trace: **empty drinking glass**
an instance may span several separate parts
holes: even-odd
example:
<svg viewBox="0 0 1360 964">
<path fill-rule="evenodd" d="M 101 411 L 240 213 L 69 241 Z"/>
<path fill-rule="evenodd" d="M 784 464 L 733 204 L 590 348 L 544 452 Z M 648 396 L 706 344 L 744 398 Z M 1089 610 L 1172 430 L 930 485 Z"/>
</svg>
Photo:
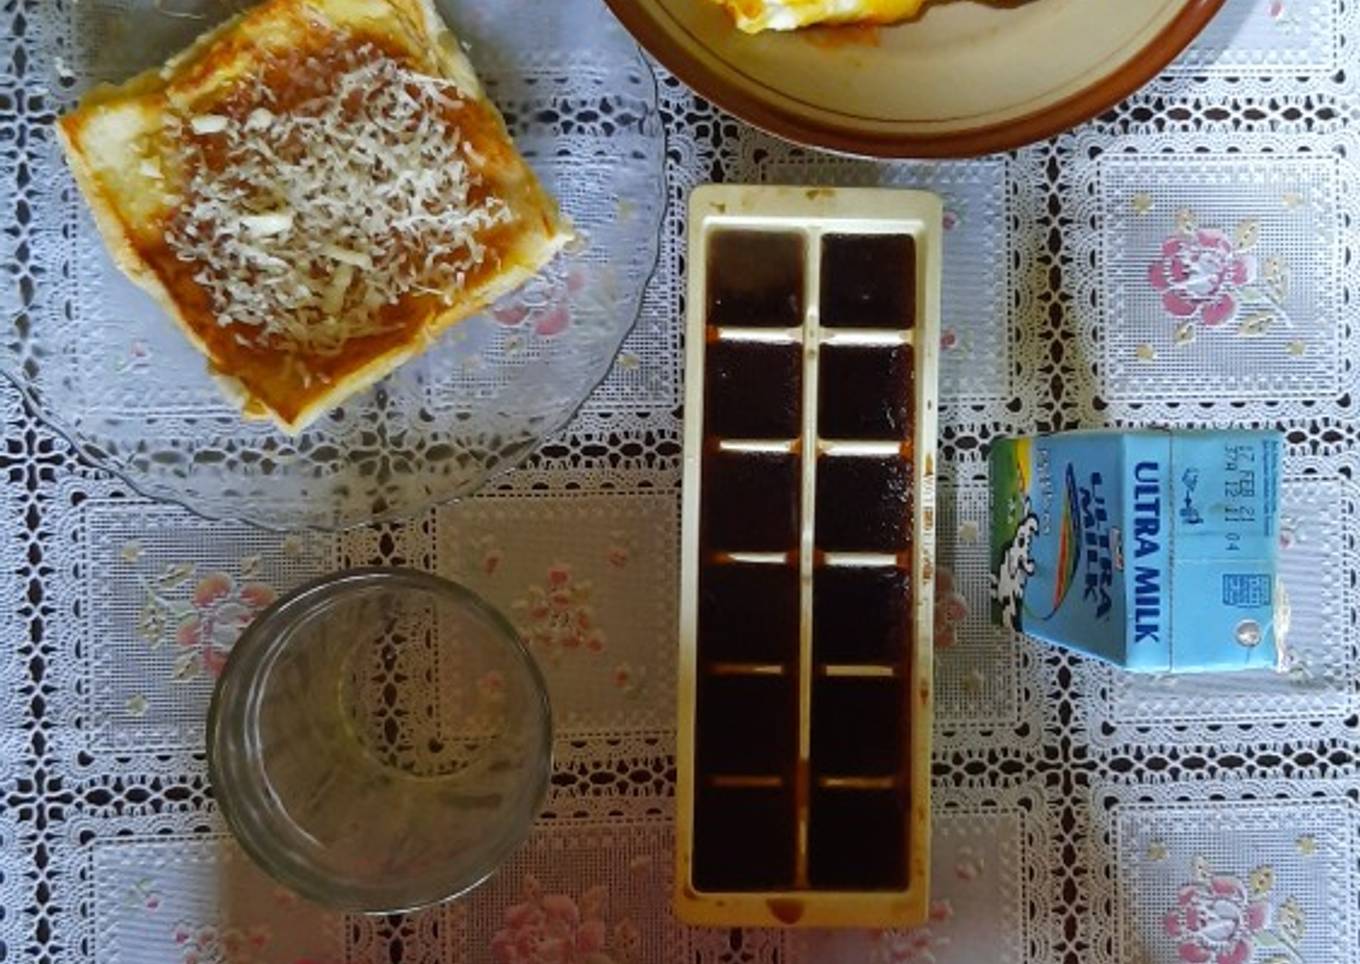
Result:
<svg viewBox="0 0 1360 964">
<path fill-rule="evenodd" d="M 280 600 L 247 629 L 228 660 L 210 710 L 207 740 L 211 781 L 222 812 L 241 846 L 274 878 L 305 897 L 341 910 L 393 913 L 460 895 L 485 879 L 524 840 L 545 797 L 551 768 L 551 714 L 542 675 L 512 626 L 483 600 L 461 586 L 427 573 L 398 569 L 362 569 L 323 577 Z"/>
</svg>

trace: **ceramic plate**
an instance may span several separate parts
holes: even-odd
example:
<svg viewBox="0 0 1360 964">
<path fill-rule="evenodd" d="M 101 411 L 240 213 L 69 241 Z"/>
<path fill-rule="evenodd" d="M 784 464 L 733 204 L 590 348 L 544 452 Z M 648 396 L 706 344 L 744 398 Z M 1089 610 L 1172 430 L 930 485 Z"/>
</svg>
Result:
<svg viewBox="0 0 1360 964">
<path fill-rule="evenodd" d="M 791 140 L 858 154 L 885 156 L 958 156 L 1003 150 L 1052 135 L 1107 109 L 1155 75 L 1201 31 L 1224 0 L 935 0 L 913 21 L 887 27 L 833 27 L 749 36 L 737 31 L 721 8 L 705 0 L 608 0 L 618 17 L 659 60 L 702 95 L 752 123 Z"/>
</svg>

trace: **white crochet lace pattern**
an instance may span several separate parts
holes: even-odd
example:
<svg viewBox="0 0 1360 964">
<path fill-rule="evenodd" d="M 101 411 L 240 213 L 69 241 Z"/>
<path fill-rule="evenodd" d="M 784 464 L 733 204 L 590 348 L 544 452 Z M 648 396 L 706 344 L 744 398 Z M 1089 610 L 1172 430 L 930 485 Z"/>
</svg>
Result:
<svg viewBox="0 0 1360 964">
<path fill-rule="evenodd" d="M 1268 1 L 1259 3 L 1231 2 L 1163 75 L 1148 86 L 1147 92 L 1183 97 L 1207 94 L 1215 97 L 1246 96 L 1262 98 L 1285 91 L 1339 95 L 1353 91 L 1355 79 L 1353 41 L 1358 9 L 1347 0 L 1284 0 L 1278 4 Z"/>
<path fill-rule="evenodd" d="M 258 964 L 491 961 L 543 904 L 575 910 L 577 937 L 616 964 L 829 964 L 896 961 L 1157 964 L 1186 960 L 1360 964 L 1360 793 L 1355 759 L 1360 726 L 1355 393 L 1356 272 L 1356 14 L 1353 0 L 1230 0 L 1208 34 L 1148 89 L 1069 135 L 1002 156 L 948 163 L 874 164 L 790 147 L 720 113 L 656 70 L 668 145 L 661 267 L 611 376 L 570 426 L 481 496 L 412 518 L 337 534 L 277 533 L 211 522 L 142 498 L 78 458 L 7 387 L 0 391 L 0 613 L 0 958 L 34 961 Z M 940 557 L 968 606 L 952 647 L 937 653 L 932 920 L 919 932 L 809 934 L 682 927 L 668 909 L 673 841 L 676 528 L 679 506 L 683 202 L 692 185 L 713 179 L 904 184 L 939 190 L 950 213 L 942 386 Z M 201 740 L 214 643 L 193 631 L 201 609 L 227 599 L 248 606 L 322 571 L 372 563 L 412 565 L 473 583 L 533 634 L 534 588 L 567 579 L 596 629 L 543 656 L 561 715 L 551 796 L 529 844 L 491 884 L 450 908 L 382 919 L 338 918 L 291 902 L 236 853 L 211 800 Z M 1281 564 L 1293 607 L 1291 672 L 1177 678 L 1135 677 L 987 625 L 985 446 L 997 434 L 1103 424 L 1267 425 L 1287 432 Z M 51 116 L 51 90 L 67 90 L 41 0 L 20 0 L 0 13 L 11 53 L 0 72 L 0 175 L 12 191 L 28 177 L 18 146 Z M 1227 274 L 1236 313 L 1174 315 L 1152 277 L 1166 244 L 1199 244 Z M 16 285 L 0 286 L 0 307 L 12 314 L 31 294 L 19 265 L 28 235 L 0 230 L 0 252 Z M 126 73 L 111 37 L 102 66 L 111 79 Z M 171 17 L 158 27 L 186 40 L 196 24 Z"/>
</svg>

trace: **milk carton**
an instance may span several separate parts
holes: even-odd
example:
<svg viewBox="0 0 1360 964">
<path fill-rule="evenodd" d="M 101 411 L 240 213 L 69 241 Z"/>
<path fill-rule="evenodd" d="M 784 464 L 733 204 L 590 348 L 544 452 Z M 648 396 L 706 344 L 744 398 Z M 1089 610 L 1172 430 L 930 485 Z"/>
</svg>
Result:
<svg viewBox="0 0 1360 964">
<path fill-rule="evenodd" d="M 1276 577 L 1281 435 L 1272 432 L 1220 431 L 1098 430 L 1004 439 L 994 443 L 990 456 L 993 621 L 1140 672 L 1214 671 L 1275 666 L 1287 626 L 1287 606 Z"/>
</svg>

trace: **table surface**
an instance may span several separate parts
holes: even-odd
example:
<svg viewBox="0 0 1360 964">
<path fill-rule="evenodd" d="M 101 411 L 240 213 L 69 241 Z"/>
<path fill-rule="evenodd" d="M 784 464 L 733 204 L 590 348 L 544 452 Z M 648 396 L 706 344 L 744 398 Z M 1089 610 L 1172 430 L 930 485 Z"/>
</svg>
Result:
<svg viewBox="0 0 1360 964">
<path fill-rule="evenodd" d="M 668 136 L 670 202 L 661 267 L 616 369 L 571 426 L 494 491 L 407 522 L 331 535 L 267 533 L 144 501 L 80 461 L 6 389 L 0 390 L 0 548 L 0 960 L 150 964 L 337 964 L 341 962 L 874 962 L 1075 961 L 1292 964 L 1360 961 L 1360 809 L 1356 522 L 1357 215 L 1358 5 L 1351 0 L 1231 0 L 1203 38 L 1150 87 L 1095 122 L 1015 153 L 947 163 L 870 163 L 788 146 L 715 110 L 658 69 Z M 937 657 L 932 921 L 919 931 L 819 933 L 685 929 L 671 915 L 680 435 L 682 204 L 692 186 L 709 180 L 905 185 L 937 191 L 947 203 L 941 391 L 940 553 L 969 612 L 945 630 Z M 238 624 L 275 594 L 326 570 L 371 563 L 415 565 L 463 580 L 512 614 L 538 651 L 550 682 L 559 728 L 552 794 L 529 842 L 497 876 L 467 899 L 425 913 L 374 919 L 329 915 L 270 885 L 226 837 L 206 782 L 202 722 L 214 674 Z M 1293 611 L 1289 672 L 1140 679 L 988 626 L 984 447 L 995 435 L 1087 425 L 1278 426 L 1287 430 L 1281 560 Z M 0 149 L 10 166 L 26 108 L 0 90 Z M 566 584 L 576 632 L 535 601 Z M 1174 257 L 1194 273 L 1172 291 L 1160 266 Z M 7 38 L 30 3 L 20 0 L 0 8 Z"/>
</svg>

